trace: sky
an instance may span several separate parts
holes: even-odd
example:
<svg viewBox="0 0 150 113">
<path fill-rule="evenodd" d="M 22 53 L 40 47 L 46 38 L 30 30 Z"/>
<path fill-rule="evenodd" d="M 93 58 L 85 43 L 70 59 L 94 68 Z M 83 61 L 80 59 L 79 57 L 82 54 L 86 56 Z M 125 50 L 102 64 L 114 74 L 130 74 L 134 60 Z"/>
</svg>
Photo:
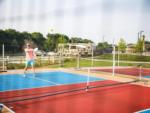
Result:
<svg viewBox="0 0 150 113">
<path fill-rule="evenodd" d="M 113 41 L 118 44 L 119 39 L 122 38 L 128 43 L 135 43 L 137 40 L 138 32 L 143 31 L 142 33 L 146 36 L 146 40 L 150 41 L 150 0 L 0 0 L 0 29 L 5 29 L 12 28 L 21 31 L 36 32 L 40 32 L 44 34 L 45 37 L 48 32 L 55 33 L 60 33 L 68 35 L 70 37 L 80 37 L 90 39 L 96 43 L 104 41 L 108 41 L 109 43 L 113 43 Z"/>
</svg>

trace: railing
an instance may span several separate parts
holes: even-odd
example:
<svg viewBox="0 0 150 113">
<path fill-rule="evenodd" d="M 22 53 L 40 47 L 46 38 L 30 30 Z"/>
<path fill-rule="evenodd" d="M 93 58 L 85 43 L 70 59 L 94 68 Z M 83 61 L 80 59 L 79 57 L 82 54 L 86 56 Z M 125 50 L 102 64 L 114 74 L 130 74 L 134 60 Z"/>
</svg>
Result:
<svg viewBox="0 0 150 113">
<path fill-rule="evenodd" d="M 25 63 L 26 59 L 25 61 L 25 56 L 14 56 L 10 57 L 8 56 L 3 59 L 1 56 L 0 58 L 0 62 L 3 62 L 4 59 L 5 64 L 6 63 L 21 64 Z M 61 56 L 37 56 L 36 61 L 39 63 L 43 63 L 41 62 L 45 61 L 53 63 L 60 61 L 62 58 L 59 57 Z M 63 56 L 63 59 L 72 58 L 72 57 Z"/>
</svg>

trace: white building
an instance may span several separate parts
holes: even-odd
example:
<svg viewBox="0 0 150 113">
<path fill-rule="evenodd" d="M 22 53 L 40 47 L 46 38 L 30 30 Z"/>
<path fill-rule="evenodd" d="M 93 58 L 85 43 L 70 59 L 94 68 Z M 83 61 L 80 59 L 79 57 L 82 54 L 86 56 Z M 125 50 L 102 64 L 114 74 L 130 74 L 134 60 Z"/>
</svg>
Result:
<svg viewBox="0 0 150 113">
<path fill-rule="evenodd" d="M 61 44 L 63 43 L 59 44 L 58 45 L 57 51 L 59 54 L 63 54 L 65 56 L 75 56 L 79 54 L 82 55 L 91 55 L 92 53 L 92 48 L 95 49 L 95 47 L 93 43 L 71 43 Z"/>
</svg>

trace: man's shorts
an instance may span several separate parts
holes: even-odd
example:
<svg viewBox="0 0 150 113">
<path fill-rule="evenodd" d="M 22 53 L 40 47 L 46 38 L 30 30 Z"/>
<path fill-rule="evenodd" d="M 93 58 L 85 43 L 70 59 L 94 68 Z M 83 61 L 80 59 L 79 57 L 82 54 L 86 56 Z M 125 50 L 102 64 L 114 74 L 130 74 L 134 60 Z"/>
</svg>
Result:
<svg viewBox="0 0 150 113">
<path fill-rule="evenodd" d="M 34 64 L 34 60 L 27 60 L 26 62 L 26 66 L 33 66 Z"/>
</svg>

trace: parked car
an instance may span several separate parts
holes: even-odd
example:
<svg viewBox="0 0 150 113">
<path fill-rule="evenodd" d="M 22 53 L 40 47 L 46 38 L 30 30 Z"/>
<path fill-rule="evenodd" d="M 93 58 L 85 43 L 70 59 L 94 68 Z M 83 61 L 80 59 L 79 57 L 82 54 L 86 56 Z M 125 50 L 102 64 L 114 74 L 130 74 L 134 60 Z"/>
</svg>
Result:
<svg viewBox="0 0 150 113">
<path fill-rule="evenodd" d="M 37 50 L 39 51 L 36 51 L 36 55 L 39 56 L 45 56 L 47 54 L 43 51 L 41 50 Z"/>
<path fill-rule="evenodd" d="M 49 56 L 54 56 L 58 54 L 54 52 L 53 52 L 47 52 L 48 57 Z"/>
</svg>

